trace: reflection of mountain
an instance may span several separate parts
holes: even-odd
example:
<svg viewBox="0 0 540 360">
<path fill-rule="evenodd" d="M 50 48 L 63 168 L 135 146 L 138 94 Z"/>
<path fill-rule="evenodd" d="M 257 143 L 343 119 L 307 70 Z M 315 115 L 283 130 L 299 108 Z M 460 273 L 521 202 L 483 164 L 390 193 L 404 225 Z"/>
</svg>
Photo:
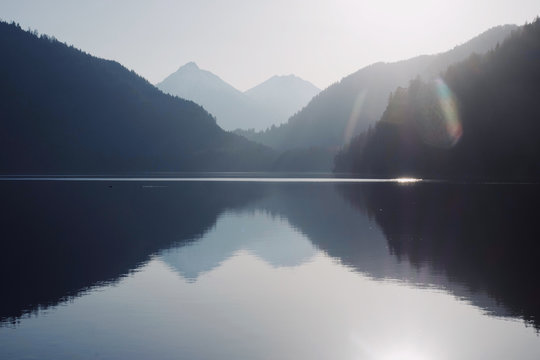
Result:
<svg viewBox="0 0 540 360">
<path fill-rule="evenodd" d="M 0 187 L 2 217 L 0 221 L 0 253 L 9 254 L 0 265 L 2 292 L 11 295 L 2 300 L 0 319 L 15 318 L 28 311 L 55 304 L 97 284 L 116 280 L 136 268 L 152 254 L 160 252 L 161 259 L 188 279 L 193 280 L 216 267 L 239 251 L 250 252 L 275 267 L 296 266 L 309 259 L 315 252 L 314 245 L 352 270 L 376 279 L 394 279 L 420 285 L 443 288 L 492 314 L 519 316 L 538 326 L 540 296 L 536 288 L 539 229 L 535 227 L 535 210 L 540 198 L 540 191 L 533 186 L 519 186 L 426 184 L 407 186 L 388 184 L 351 184 L 336 186 L 329 183 L 167 183 L 165 188 L 141 188 L 141 183 L 114 183 L 112 189 L 103 183 L 3 183 Z M 175 243 L 176 248 L 164 251 Z"/>
<path fill-rule="evenodd" d="M 312 257 L 316 251 L 309 239 L 293 230 L 287 222 L 280 218 L 272 218 L 262 212 L 257 211 L 249 213 L 226 213 L 219 218 L 213 228 L 206 233 L 200 240 L 183 246 L 166 250 L 161 254 L 160 258 L 177 271 L 185 278 L 191 280 L 196 280 L 200 274 L 210 271 L 221 264 L 225 260 L 241 250 L 249 251 L 265 261 L 275 267 L 290 267 L 299 265 Z"/>
<path fill-rule="evenodd" d="M 534 211 L 529 211 L 533 201 L 523 202 L 522 214 L 506 218 L 503 209 L 508 203 L 510 193 L 498 193 L 499 188 L 484 189 L 483 195 L 475 194 L 474 190 L 462 191 L 458 188 L 441 188 L 426 192 L 412 193 L 404 200 L 402 195 L 415 188 L 399 185 L 369 184 L 354 184 L 340 185 L 339 191 L 350 198 L 350 202 L 338 194 L 333 184 L 280 184 L 271 186 L 270 194 L 247 206 L 266 209 L 272 214 L 286 218 L 290 224 L 306 235 L 316 246 L 348 267 L 375 279 L 394 279 L 422 286 L 432 286 L 445 289 L 492 314 L 500 316 L 522 316 L 528 319 L 534 319 L 526 313 L 537 312 L 538 297 L 531 296 L 529 287 L 536 273 L 533 268 L 535 252 L 529 253 L 530 258 L 522 271 L 515 272 L 512 264 L 520 259 L 520 250 L 513 248 L 515 244 L 510 232 L 513 226 L 519 226 L 522 238 L 534 239 L 530 217 L 534 216 Z M 417 234 L 421 239 L 419 245 L 415 242 L 403 247 L 399 240 L 407 240 L 418 221 L 429 221 L 434 220 L 430 228 L 431 234 Z M 458 209 L 441 206 L 459 198 L 468 200 L 475 207 L 464 213 L 451 214 Z M 485 256 L 493 252 L 493 246 L 486 246 L 486 240 L 496 239 L 498 256 L 513 252 L 513 258 L 494 262 Z M 449 239 L 456 238 L 461 247 L 452 248 L 447 242 L 439 248 L 429 242 L 442 237 Z M 455 263 L 448 264 L 439 254 L 430 252 L 434 247 L 442 252 L 454 250 L 449 256 Z M 489 218 L 479 219 L 475 214 L 486 210 L 500 214 L 498 219 Z M 500 285 L 499 277 L 511 283 L 514 287 L 509 294 Z M 480 268 L 499 265 L 496 272 L 483 271 L 477 274 Z M 489 230 L 490 221 L 496 221 L 499 225 L 496 230 Z M 513 203 L 514 207 L 519 205 L 522 199 L 518 197 Z M 452 273 L 459 269 L 462 264 L 459 277 Z M 530 189 L 523 190 L 523 199 Z M 471 257 L 474 248 L 477 254 Z M 424 256 L 418 260 L 419 252 Z M 381 222 L 388 217 L 391 221 Z M 466 252 L 469 246 L 472 253 Z"/>
<path fill-rule="evenodd" d="M 250 205 L 256 208 L 261 208 L 266 210 L 271 214 L 285 218 L 295 227 L 304 234 L 317 246 L 346 265 L 353 267 L 366 274 L 377 278 L 384 277 L 389 273 L 394 274 L 400 271 L 400 266 L 395 259 L 389 256 L 383 234 L 378 227 L 363 214 L 357 211 L 336 193 L 334 184 L 319 184 L 291 183 L 272 186 L 269 195 Z M 362 264 L 361 268 L 356 267 L 355 264 Z"/>
<path fill-rule="evenodd" d="M 169 183 L 163 188 L 143 188 L 140 183 L 113 183 L 112 188 L 101 182 L 93 183 L 71 182 L 1 182 L 0 187 L 0 213 L 0 252 L 4 258 L 0 265 L 0 280 L 3 296 L 0 311 L 0 320 L 14 319 L 25 313 L 49 306 L 79 294 L 90 287 L 118 279 L 148 260 L 151 254 L 176 243 L 189 241 L 198 238 L 215 223 L 219 213 L 231 207 L 237 207 L 258 196 L 258 190 L 248 184 L 188 183 Z"/>
<path fill-rule="evenodd" d="M 530 185 L 457 185 L 425 184 L 412 186 L 378 185 L 344 188 L 344 195 L 375 219 L 384 232 L 391 251 L 398 259 L 406 260 L 416 267 L 426 267 L 431 273 L 444 274 L 450 283 L 444 286 L 453 291 L 457 284 L 468 288 L 468 294 L 460 294 L 479 306 L 499 315 L 500 311 L 479 302 L 478 294 L 486 293 L 512 315 L 521 317 L 538 328 L 540 324 L 540 293 L 536 285 L 539 273 L 537 261 L 540 250 L 540 229 L 537 225 L 537 208 L 540 201 L 540 189 Z"/>
</svg>

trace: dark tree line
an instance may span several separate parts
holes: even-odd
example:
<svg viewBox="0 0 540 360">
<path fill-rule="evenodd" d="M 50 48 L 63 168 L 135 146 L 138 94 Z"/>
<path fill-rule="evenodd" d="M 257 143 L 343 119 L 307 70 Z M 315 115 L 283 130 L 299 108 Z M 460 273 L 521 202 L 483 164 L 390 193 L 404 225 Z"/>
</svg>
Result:
<svg viewBox="0 0 540 360">
<path fill-rule="evenodd" d="M 96 58 L 52 38 L 23 30 L 17 25 L 0 22 L 0 143 L 0 173 L 76 173 L 141 171 L 250 170 L 267 168 L 274 156 L 270 150 L 224 131 L 217 126 L 213 117 L 197 104 L 164 94 L 138 75 L 115 62 Z"/>
<path fill-rule="evenodd" d="M 481 179 L 537 179 L 540 175 L 540 143 L 538 139 L 540 132 L 540 66 L 540 20 L 536 21 L 513 32 L 512 36 L 485 55 L 472 55 L 467 60 L 449 67 L 438 79 L 425 82 L 418 78 L 410 82 L 409 88 L 399 88 L 394 92 L 382 117 L 373 129 L 357 137 L 335 158 L 335 171 L 352 172 L 367 176 L 391 177 L 403 175 L 440 178 Z"/>
<path fill-rule="evenodd" d="M 392 63 L 381 62 L 365 67 L 333 84 L 318 94 L 300 111 L 291 117 L 287 123 L 259 132 L 241 131 L 237 133 L 248 138 L 279 150 L 318 147 L 336 151 L 349 141 L 353 135 L 357 135 L 379 120 L 386 107 L 389 94 L 399 86 L 406 86 L 409 80 L 419 75 L 428 78 L 446 69 L 450 64 L 466 59 L 472 52 L 485 53 L 507 37 L 518 26 L 506 25 L 492 28 L 463 44 L 443 53 L 434 55 L 422 55 L 409 59 Z"/>
</svg>

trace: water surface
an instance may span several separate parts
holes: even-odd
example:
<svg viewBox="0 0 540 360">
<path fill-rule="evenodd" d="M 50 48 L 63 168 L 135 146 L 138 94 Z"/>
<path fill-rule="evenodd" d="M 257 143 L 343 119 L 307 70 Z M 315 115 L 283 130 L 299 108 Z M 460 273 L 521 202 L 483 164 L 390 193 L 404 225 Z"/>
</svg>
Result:
<svg viewBox="0 0 540 360">
<path fill-rule="evenodd" d="M 535 218 L 540 192 L 535 185 L 479 185 L 309 182 L 135 181 L 85 179 L 80 181 L 5 181 L 0 183 L 2 199 L 1 242 L 2 305 L 0 311 L 0 359 L 48 358 L 53 359 L 240 359 L 540 359 L 538 270 L 536 264 L 538 231 Z"/>
</svg>

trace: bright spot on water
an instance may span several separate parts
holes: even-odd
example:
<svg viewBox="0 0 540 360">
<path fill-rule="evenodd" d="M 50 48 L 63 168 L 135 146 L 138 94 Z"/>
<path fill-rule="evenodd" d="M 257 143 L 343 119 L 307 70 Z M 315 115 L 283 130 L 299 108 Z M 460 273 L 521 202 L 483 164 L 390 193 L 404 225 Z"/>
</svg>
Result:
<svg viewBox="0 0 540 360">
<path fill-rule="evenodd" d="M 395 181 L 399 183 L 412 183 L 421 181 L 423 179 L 416 178 L 412 178 L 402 177 L 404 178 L 400 178 L 392 179 Z"/>
</svg>

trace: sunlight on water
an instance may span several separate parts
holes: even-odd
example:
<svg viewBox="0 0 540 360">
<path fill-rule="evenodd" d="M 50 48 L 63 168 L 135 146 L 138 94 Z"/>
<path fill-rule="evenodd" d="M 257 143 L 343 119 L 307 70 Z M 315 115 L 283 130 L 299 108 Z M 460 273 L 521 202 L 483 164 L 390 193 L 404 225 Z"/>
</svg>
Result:
<svg viewBox="0 0 540 360">
<path fill-rule="evenodd" d="M 419 178 L 404 177 L 391 179 L 377 178 L 328 177 L 326 178 L 318 177 L 224 177 L 128 177 L 100 176 L 45 176 L 37 175 L 35 176 L 0 176 L 0 181 L 47 181 L 84 182 L 235 182 L 258 183 L 390 183 L 394 182 L 403 183 L 419 182 L 423 180 Z M 146 188 L 157 187 L 163 187 L 156 185 L 146 185 L 141 186 Z"/>
<path fill-rule="evenodd" d="M 357 349 L 358 354 L 357 354 L 356 359 L 382 360 L 431 360 L 442 358 L 440 357 L 434 357 L 432 354 L 428 355 L 427 346 L 422 347 L 422 341 L 416 344 L 414 343 L 403 342 L 398 339 L 394 339 L 394 341 L 383 344 L 377 346 L 372 343 L 366 343 L 359 334 L 353 334 L 351 336 L 351 341 Z"/>
<path fill-rule="evenodd" d="M 399 183 L 413 183 L 422 181 L 422 179 L 416 178 L 408 178 L 404 177 L 402 178 L 398 178 L 393 180 Z"/>
</svg>

